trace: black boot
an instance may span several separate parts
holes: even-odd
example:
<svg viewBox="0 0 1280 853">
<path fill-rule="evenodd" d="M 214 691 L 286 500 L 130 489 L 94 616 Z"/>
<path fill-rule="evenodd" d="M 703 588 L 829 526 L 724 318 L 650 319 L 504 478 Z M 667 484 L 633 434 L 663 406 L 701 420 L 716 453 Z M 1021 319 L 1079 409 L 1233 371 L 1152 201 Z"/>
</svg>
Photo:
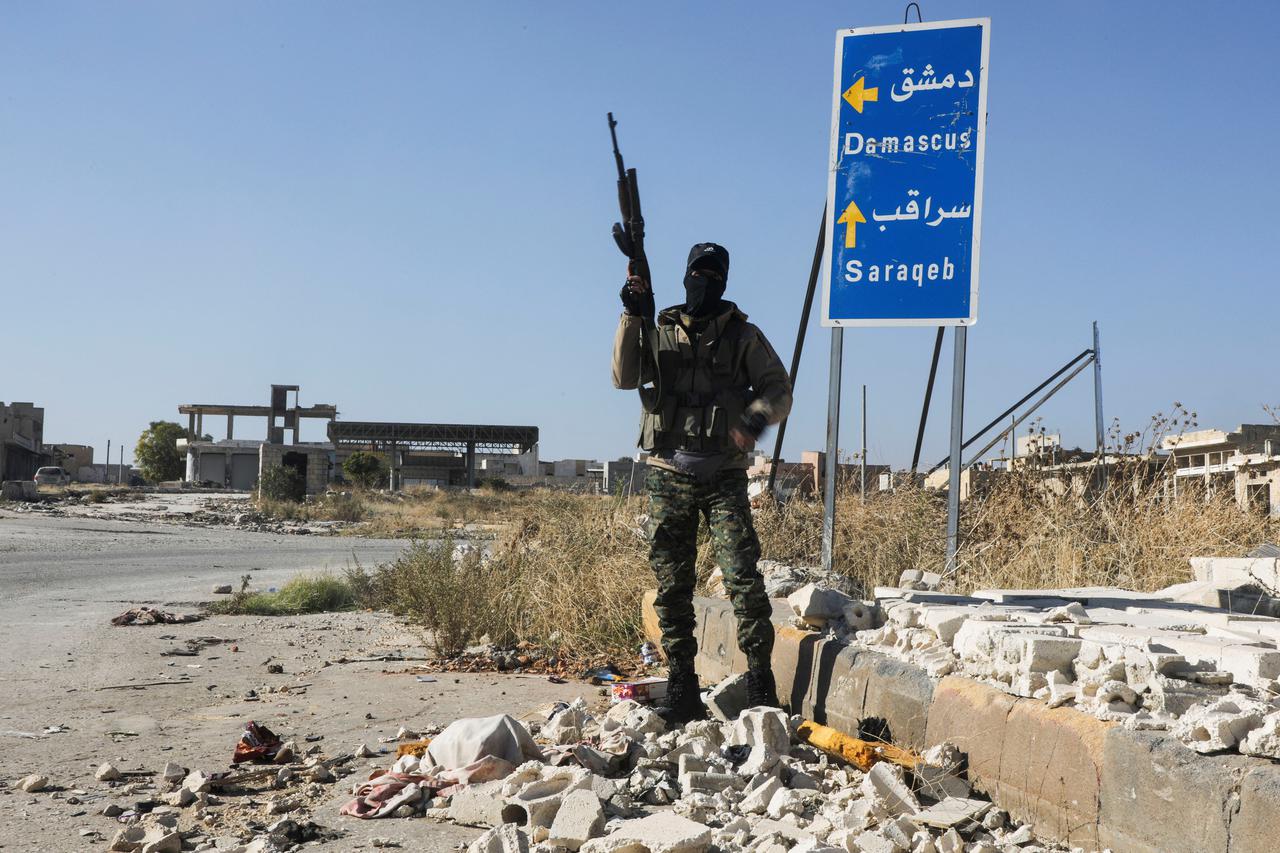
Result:
<svg viewBox="0 0 1280 853">
<path fill-rule="evenodd" d="M 708 719 L 709 713 L 700 696 L 698 679 L 692 662 L 672 660 L 669 666 L 667 695 L 656 710 L 670 728 L 680 727 L 692 721 Z"/>
<path fill-rule="evenodd" d="M 763 667 L 749 669 L 746 675 L 746 681 L 748 700 L 748 707 L 755 707 L 764 706 L 778 708 L 780 704 L 777 695 L 775 679 L 771 669 Z"/>
</svg>

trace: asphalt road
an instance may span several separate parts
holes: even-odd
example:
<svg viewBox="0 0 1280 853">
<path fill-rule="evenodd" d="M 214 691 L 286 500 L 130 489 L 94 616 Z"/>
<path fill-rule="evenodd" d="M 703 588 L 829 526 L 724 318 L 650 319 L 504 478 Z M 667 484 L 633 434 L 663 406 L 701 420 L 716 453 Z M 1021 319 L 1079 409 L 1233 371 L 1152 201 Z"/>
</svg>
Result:
<svg viewBox="0 0 1280 853">
<path fill-rule="evenodd" d="M 0 511 L 0 683 L 22 683 L 43 663 L 64 658 L 68 651 L 91 642 L 109 618 L 135 604 L 181 608 L 212 597 L 213 584 L 237 584 L 244 573 L 253 575 L 253 588 L 263 589 L 279 585 L 299 572 L 339 571 L 358 560 L 365 567 L 393 558 L 406 547 L 405 541 L 251 533 L 229 528 L 204 528 L 165 524 L 149 524 L 71 517 L 45 517 Z"/>
<path fill-rule="evenodd" d="M 191 624 L 111 628 L 109 618 L 139 603 L 190 613 L 195 602 L 212 598 L 211 587 L 250 573 L 257 590 L 278 585 L 301 571 L 339 570 L 355 559 L 368 566 L 393 557 L 409 544 L 402 541 L 255 533 L 229 528 L 0 512 L 0 837 L 0 850 L 103 850 L 120 825 L 98 813 L 107 802 L 125 807 L 160 790 L 150 787 L 140 794 L 93 779 L 95 767 L 108 759 L 123 769 L 158 771 L 168 761 L 214 773 L 226 769 L 235 742 L 248 719 L 258 720 L 286 738 L 315 738 L 328 756 L 364 745 L 381 750 L 402 724 L 412 729 L 501 712 L 525 715 L 548 703 L 596 693 L 582 683 L 552 684 L 538 677 L 443 673 L 419 682 L 409 665 L 362 661 L 389 653 L 423 659 L 422 635 L 384 614 L 357 612 L 289 617 L 213 616 Z M 326 787 L 322 799 L 291 815 L 348 833 L 319 849 L 341 853 L 368 850 L 374 836 L 391 837 L 408 849 L 446 852 L 475 838 L 480 830 L 429 821 L 362 821 L 338 816 L 338 807 L 350 796 L 351 778 Z M 181 827 L 233 840 L 251 819 L 263 824 L 274 821 L 265 804 L 272 796 L 298 796 L 297 784 L 286 791 L 222 798 L 213 825 L 198 824 L 189 809 L 180 814 Z M 52 779 L 51 790 L 27 795 L 11 786 L 35 771 Z M 192 638 L 222 638 L 193 657 L 167 656 L 172 648 Z M 390 762 L 385 753 L 349 768 L 360 777 Z"/>
</svg>

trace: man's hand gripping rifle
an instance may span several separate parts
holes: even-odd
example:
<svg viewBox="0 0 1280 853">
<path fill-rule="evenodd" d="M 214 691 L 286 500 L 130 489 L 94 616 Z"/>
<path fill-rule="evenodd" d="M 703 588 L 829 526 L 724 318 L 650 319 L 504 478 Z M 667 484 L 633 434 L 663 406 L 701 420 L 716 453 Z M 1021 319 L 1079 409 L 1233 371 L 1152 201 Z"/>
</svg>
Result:
<svg viewBox="0 0 1280 853">
<path fill-rule="evenodd" d="M 652 387 L 640 386 L 639 393 L 646 411 L 654 412 L 661 396 L 661 379 L 658 371 L 655 320 L 656 308 L 649 265 L 644 247 L 645 230 L 635 168 L 627 169 L 619 149 L 616 134 L 617 123 L 610 111 L 608 121 L 618 176 L 617 184 L 621 221 L 613 224 L 612 233 L 617 246 L 628 259 L 628 276 L 620 295 L 626 313 L 641 318 L 642 326 L 641 344 L 646 359 L 652 359 L 654 381 Z"/>
</svg>

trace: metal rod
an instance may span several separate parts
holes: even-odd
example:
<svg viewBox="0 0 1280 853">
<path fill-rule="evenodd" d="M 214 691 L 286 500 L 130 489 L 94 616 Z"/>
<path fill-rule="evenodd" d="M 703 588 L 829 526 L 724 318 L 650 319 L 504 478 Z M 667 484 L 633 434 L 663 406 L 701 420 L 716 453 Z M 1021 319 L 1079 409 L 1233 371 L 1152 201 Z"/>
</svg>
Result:
<svg viewBox="0 0 1280 853">
<path fill-rule="evenodd" d="M 822 538 L 822 567 L 830 572 L 833 562 L 837 464 L 842 358 L 843 327 L 833 327 L 832 332 L 829 377 L 829 389 L 825 467 L 823 529 Z"/>
<path fill-rule="evenodd" d="M 817 282 L 824 252 L 827 207 L 824 202 L 813 258 L 790 367 L 789 379 L 793 394 L 798 374 L 798 369 L 808 326 Z M 773 496 L 777 477 L 778 468 L 782 461 L 782 449 L 788 419 L 784 418 L 778 425 L 767 488 L 769 494 Z"/>
<path fill-rule="evenodd" d="M 948 504 L 947 536 L 945 566 L 946 574 L 955 573 L 959 538 L 961 471 L 960 465 L 962 450 L 965 368 L 967 341 L 967 326 L 956 326 L 954 333 L 954 353 L 950 442 L 950 458 Z"/>
<path fill-rule="evenodd" d="M 1100 350 L 1100 333 L 1097 320 L 1092 323 L 1093 345 L 1094 384 L 1097 456 L 1100 466 L 1101 487 L 1105 490 L 1108 478 L 1105 451 L 1105 426 L 1103 410 L 1102 381 L 1102 370 Z"/>
<path fill-rule="evenodd" d="M 940 326 L 937 330 L 929 374 L 924 397 L 912 462 L 911 471 L 913 475 L 917 472 L 924 434 L 942 346 L 945 328 Z"/>
<path fill-rule="evenodd" d="M 1012 424 L 994 438 L 990 442 L 974 455 L 964 467 L 966 469 L 971 466 L 977 461 L 989 450 L 1005 437 L 1008 433 L 1032 414 L 1045 402 L 1060 390 L 1087 367 L 1092 359 L 1080 365 L 1070 374 L 1032 405 L 1030 409 L 1015 419 Z"/>
<path fill-rule="evenodd" d="M 988 431 L 1026 402 L 1073 366 L 1078 360 L 1092 355 L 1092 350 L 1086 349 L 1068 362 L 1061 368 L 1029 392 L 985 426 L 976 432 L 962 444 L 962 449 L 966 449 Z M 931 474 L 947 464 L 948 458 L 941 460 L 926 473 Z"/>
<path fill-rule="evenodd" d="M 860 483 L 861 499 L 864 503 L 866 499 L 867 481 L 867 387 L 864 383 L 862 386 L 862 433 L 861 462 Z"/>
</svg>

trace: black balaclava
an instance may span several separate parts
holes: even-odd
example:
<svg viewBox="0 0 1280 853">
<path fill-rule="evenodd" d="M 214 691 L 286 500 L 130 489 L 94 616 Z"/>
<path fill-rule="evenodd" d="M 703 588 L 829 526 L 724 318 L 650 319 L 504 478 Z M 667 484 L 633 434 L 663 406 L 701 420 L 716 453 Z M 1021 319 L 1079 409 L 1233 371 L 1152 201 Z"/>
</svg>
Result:
<svg viewBox="0 0 1280 853">
<path fill-rule="evenodd" d="M 689 254 L 684 282 L 686 297 L 684 312 L 690 317 L 705 319 L 715 315 L 721 306 L 721 298 L 725 290 L 729 266 L 729 254 L 722 246 L 712 243 L 699 243 L 692 247 Z M 692 275 L 696 270 L 707 270 L 719 274 L 721 278 L 718 282 L 709 277 Z"/>
</svg>

